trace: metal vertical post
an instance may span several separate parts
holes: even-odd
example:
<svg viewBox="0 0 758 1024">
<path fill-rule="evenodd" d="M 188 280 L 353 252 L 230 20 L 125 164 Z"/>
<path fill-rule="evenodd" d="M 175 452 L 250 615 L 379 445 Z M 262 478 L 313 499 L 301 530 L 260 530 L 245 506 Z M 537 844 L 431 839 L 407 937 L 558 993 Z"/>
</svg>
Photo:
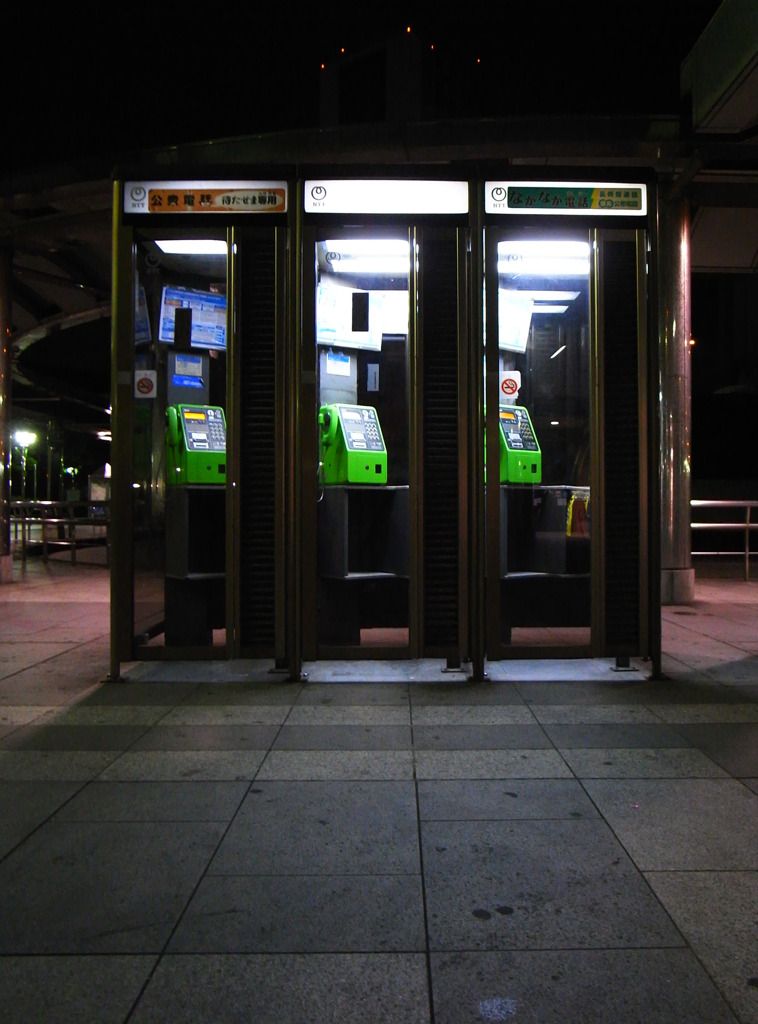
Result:
<svg viewBox="0 0 758 1024">
<path fill-rule="evenodd" d="M 469 365 L 470 369 L 468 450 L 469 480 L 469 613 L 471 676 L 473 681 L 485 680 L 485 536 L 484 521 L 485 513 L 484 460 L 484 377 L 483 370 L 484 336 L 483 300 L 484 290 L 483 211 L 483 197 L 481 187 L 477 182 L 470 185 L 471 233 L 469 311 L 470 322 L 469 339 Z"/>
<path fill-rule="evenodd" d="M 694 598 L 694 571 L 691 558 L 690 523 L 691 474 L 690 455 L 691 392 L 690 307 L 690 224 L 689 206 L 685 198 L 661 201 L 659 208 L 660 247 L 658 332 L 660 396 L 661 508 L 661 604 L 690 604 Z"/>
</svg>

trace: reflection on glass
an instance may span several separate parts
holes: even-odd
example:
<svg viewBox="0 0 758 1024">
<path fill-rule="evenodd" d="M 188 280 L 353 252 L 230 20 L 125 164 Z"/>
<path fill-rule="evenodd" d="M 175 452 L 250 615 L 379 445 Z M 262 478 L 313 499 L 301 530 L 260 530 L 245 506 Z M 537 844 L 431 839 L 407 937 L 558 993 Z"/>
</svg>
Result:
<svg viewBox="0 0 758 1024">
<path fill-rule="evenodd" d="M 367 238 L 326 239 L 316 244 L 317 277 L 316 326 L 318 389 L 318 636 L 320 645 L 407 647 L 409 618 L 409 440 L 407 372 L 408 354 L 410 249 L 407 238 Z"/>
<path fill-rule="evenodd" d="M 226 242 L 222 239 L 156 239 L 141 238 L 136 253 L 134 363 L 140 377 L 147 382 L 143 394 L 136 386 L 134 404 L 134 629 L 137 647 L 205 647 L 225 645 L 224 579 L 225 575 L 226 367 Z"/>
<path fill-rule="evenodd" d="M 589 642 L 590 421 L 589 298 L 590 247 L 585 239 L 547 239 L 532 237 L 504 240 L 497 246 L 500 462 L 500 553 L 502 641 L 507 644 L 529 643 L 570 645 Z"/>
</svg>

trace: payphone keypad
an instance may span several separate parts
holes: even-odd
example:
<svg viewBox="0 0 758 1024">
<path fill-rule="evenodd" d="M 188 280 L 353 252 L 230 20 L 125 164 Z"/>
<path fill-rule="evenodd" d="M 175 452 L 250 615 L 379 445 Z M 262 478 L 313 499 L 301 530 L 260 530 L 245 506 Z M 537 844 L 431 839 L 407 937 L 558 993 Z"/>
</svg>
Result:
<svg viewBox="0 0 758 1024">
<path fill-rule="evenodd" d="M 500 409 L 500 415 L 504 438 L 507 446 L 512 450 L 538 451 L 538 446 L 528 417 L 522 409 L 517 407 L 507 410 Z"/>
<path fill-rule="evenodd" d="M 345 442 L 348 450 L 384 451 L 384 444 L 380 430 L 376 413 L 373 408 L 366 408 L 354 409 L 342 406 L 340 410 L 345 436 Z"/>
<path fill-rule="evenodd" d="M 188 451 L 203 451 L 224 452 L 226 447 L 225 426 L 221 410 L 209 408 L 204 410 L 196 409 L 182 409 L 186 433 Z"/>
</svg>

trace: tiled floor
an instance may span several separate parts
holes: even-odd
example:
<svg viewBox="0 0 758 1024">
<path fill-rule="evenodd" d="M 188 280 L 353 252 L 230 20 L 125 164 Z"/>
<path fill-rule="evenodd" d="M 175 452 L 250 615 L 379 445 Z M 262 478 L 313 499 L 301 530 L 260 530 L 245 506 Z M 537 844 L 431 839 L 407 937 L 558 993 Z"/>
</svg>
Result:
<svg viewBox="0 0 758 1024">
<path fill-rule="evenodd" d="M 47 564 L 0 588 L 0 1018 L 8 1024 L 127 1024 L 274 1024 L 379 1022 L 429 1024 L 495 1021 L 612 1024 L 758 1024 L 758 583 L 699 580 L 693 606 L 664 608 L 664 680 L 652 681 L 643 662 L 622 673 L 603 662 L 513 662 L 491 665 L 488 683 L 468 683 L 463 673 L 443 673 L 438 663 L 373 663 L 363 676 L 356 664 L 309 664 L 307 682 L 289 683 L 261 663 L 127 665 L 124 682 L 108 682 L 108 575 L 100 567 Z"/>
</svg>

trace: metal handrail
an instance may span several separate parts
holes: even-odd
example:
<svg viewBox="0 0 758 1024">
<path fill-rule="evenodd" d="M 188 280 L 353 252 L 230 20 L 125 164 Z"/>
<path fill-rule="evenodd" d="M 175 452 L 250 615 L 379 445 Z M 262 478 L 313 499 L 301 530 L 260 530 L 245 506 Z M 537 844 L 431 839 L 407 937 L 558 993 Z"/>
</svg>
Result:
<svg viewBox="0 0 758 1024">
<path fill-rule="evenodd" d="M 750 565 L 750 535 L 752 530 L 758 530 L 758 522 L 751 521 L 751 510 L 758 508 L 758 500 L 720 500 L 692 499 L 690 503 L 692 509 L 699 508 L 712 508 L 725 509 L 730 511 L 744 510 L 744 518 L 739 521 L 691 521 L 690 526 L 693 531 L 715 530 L 720 531 L 741 531 L 744 535 L 744 545 L 742 550 L 732 551 L 713 550 L 707 551 L 691 550 L 692 556 L 740 556 L 744 557 L 745 579 L 749 581 Z"/>
<path fill-rule="evenodd" d="M 27 557 L 27 548 L 32 542 L 32 526 L 40 525 L 43 561 L 47 561 L 49 546 L 66 547 L 70 550 L 72 563 L 76 562 L 77 547 L 85 544 L 105 541 L 106 557 L 109 563 L 110 543 L 110 499 L 94 500 L 60 501 L 23 499 L 10 501 L 11 523 L 14 527 L 14 540 L 18 540 L 19 526 L 21 530 L 21 557 L 24 562 Z M 86 538 L 76 527 L 103 528 L 104 534 L 98 531 L 96 535 Z M 55 527 L 62 536 L 50 538 L 49 527 Z M 81 514 L 82 510 L 86 510 L 86 514 Z"/>
</svg>

